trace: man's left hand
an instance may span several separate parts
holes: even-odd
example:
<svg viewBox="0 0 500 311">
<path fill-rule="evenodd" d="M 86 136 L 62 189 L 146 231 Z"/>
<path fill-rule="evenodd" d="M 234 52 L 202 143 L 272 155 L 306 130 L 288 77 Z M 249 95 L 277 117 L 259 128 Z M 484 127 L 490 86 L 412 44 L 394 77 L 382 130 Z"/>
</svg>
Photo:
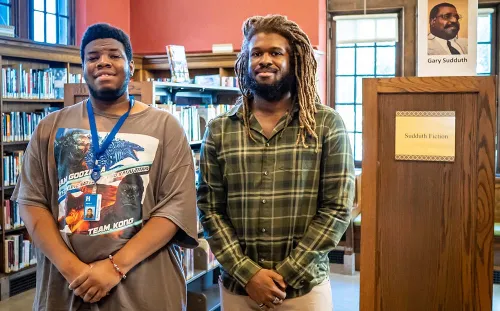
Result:
<svg viewBox="0 0 500 311">
<path fill-rule="evenodd" d="M 69 288 L 74 290 L 74 294 L 81 297 L 86 302 L 94 303 L 99 301 L 108 294 L 110 290 L 116 286 L 120 282 L 121 278 L 117 272 L 109 259 L 103 259 L 105 260 L 98 261 L 91 264 L 91 269 L 79 276 L 70 284 Z"/>
</svg>

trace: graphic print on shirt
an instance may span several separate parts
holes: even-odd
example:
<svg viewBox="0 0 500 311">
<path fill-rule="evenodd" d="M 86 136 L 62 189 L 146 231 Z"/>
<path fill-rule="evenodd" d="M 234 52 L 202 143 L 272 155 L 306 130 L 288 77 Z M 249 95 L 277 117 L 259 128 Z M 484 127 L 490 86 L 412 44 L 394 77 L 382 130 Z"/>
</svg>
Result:
<svg viewBox="0 0 500 311">
<path fill-rule="evenodd" d="M 97 193 L 102 195 L 100 221 L 84 221 L 84 196 L 93 192 L 94 183 L 90 176 L 94 164 L 91 143 L 90 130 L 59 128 L 57 132 L 54 144 L 54 151 L 59 183 L 58 197 L 59 211 L 58 221 L 60 231 L 70 234 L 80 234 L 94 236 L 109 234 L 114 237 L 128 239 L 140 230 L 142 223 L 142 207 L 146 189 L 149 183 L 149 172 L 155 157 L 159 142 L 156 138 L 150 136 L 137 134 L 122 134 L 118 133 L 99 162 L 101 167 L 101 177 L 97 183 Z M 100 146 L 108 133 L 99 132 Z"/>
</svg>

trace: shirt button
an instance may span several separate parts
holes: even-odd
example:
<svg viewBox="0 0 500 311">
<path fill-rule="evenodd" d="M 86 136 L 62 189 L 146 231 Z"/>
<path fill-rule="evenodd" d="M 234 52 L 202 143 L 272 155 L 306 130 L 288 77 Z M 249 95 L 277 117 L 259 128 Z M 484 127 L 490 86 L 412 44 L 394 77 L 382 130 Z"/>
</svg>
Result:
<svg viewBox="0 0 500 311">
<path fill-rule="evenodd" d="M 267 176 L 268 176 L 268 172 L 266 171 L 264 171 L 264 175 Z"/>
<path fill-rule="evenodd" d="M 262 201 L 262 203 L 266 204 L 264 203 L 268 202 L 264 199 Z"/>
<path fill-rule="evenodd" d="M 271 145 L 268 143 L 266 143 L 266 147 L 269 147 Z"/>
<path fill-rule="evenodd" d="M 261 231 L 264 233 L 266 232 L 266 229 L 264 228 L 263 227 Z"/>
</svg>

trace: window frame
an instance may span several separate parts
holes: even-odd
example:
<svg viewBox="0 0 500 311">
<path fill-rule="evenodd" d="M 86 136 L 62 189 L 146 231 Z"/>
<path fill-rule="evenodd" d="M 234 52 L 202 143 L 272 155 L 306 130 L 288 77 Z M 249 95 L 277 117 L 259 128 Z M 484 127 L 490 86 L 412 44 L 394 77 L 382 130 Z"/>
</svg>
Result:
<svg viewBox="0 0 500 311">
<path fill-rule="evenodd" d="M 331 80 L 328 82 L 327 100 L 329 106 L 335 109 L 336 103 L 336 82 L 337 74 L 336 70 L 337 65 L 336 63 L 337 59 L 336 32 L 336 23 L 334 19 L 335 16 L 346 15 L 358 15 L 364 13 L 361 11 L 353 11 L 351 12 L 330 12 L 328 20 L 329 25 L 328 30 L 328 41 L 327 48 L 328 46 L 327 79 Z M 384 10 L 368 10 L 365 14 L 397 14 L 398 22 L 398 40 L 395 45 L 395 53 L 396 57 L 395 66 L 395 77 L 402 77 L 404 60 L 403 59 L 404 33 L 403 28 L 404 30 L 403 9 L 390 9 Z M 362 161 L 355 161 L 355 168 L 362 168 Z M 354 151 L 355 146 L 352 146 L 353 156 L 355 156 Z M 356 97 L 354 100 L 354 105 L 356 105 Z M 356 133 L 356 127 L 355 129 L 354 134 Z"/>
<path fill-rule="evenodd" d="M 59 8 L 58 2 L 61 0 L 56 0 L 56 13 L 48 13 L 46 9 L 47 0 L 43 0 L 44 2 L 44 11 L 35 10 L 34 5 L 34 0 L 21 0 L 27 2 L 26 5 L 29 11 L 29 19 L 27 27 L 27 37 L 34 42 L 45 44 L 56 45 L 65 45 L 70 46 L 75 45 L 75 0 L 67 0 L 68 10 L 68 15 L 62 15 L 58 12 Z M 36 41 L 34 37 L 34 30 L 35 26 L 34 19 L 35 11 L 44 13 L 44 41 Z M 47 42 L 47 14 L 55 15 L 56 19 L 56 43 L 51 43 Z M 63 44 L 59 43 L 59 17 L 67 18 L 68 23 L 67 34 L 68 32 L 67 44 Z"/>
</svg>

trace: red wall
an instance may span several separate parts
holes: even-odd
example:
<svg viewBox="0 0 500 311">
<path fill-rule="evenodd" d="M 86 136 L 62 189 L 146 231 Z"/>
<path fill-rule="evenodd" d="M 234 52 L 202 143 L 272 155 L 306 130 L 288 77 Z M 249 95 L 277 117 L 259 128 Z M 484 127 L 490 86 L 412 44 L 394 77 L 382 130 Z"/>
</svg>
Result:
<svg viewBox="0 0 500 311">
<path fill-rule="evenodd" d="M 240 50 L 242 39 L 241 27 L 245 19 L 253 15 L 263 15 L 275 13 L 286 15 L 291 19 L 298 23 L 309 36 L 313 45 L 319 45 L 318 20 L 318 1 L 288 0 L 277 1 L 261 0 L 193 0 L 189 1 L 169 0 L 133 0 L 131 4 L 131 36 L 135 53 L 164 53 L 166 44 L 175 44 L 185 46 L 187 52 L 210 52 L 214 43 L 232 43 L 235 50 Z"/>
<path fill-rule="evenodd" d="M 131 0 L 76 0 L 76 44 L 80 46 L 81 39 L 87 27 L 98 22 L 105 22 L 120 28 L 128 34 L 130 35 L 130 4 Z"/>
</svg>

